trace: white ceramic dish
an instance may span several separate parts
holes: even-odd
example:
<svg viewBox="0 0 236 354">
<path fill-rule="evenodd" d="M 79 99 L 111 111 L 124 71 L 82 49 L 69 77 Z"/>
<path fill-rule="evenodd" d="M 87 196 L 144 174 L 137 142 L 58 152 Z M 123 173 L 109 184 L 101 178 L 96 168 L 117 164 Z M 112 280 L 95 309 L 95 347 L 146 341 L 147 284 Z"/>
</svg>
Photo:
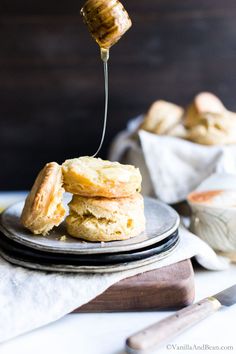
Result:
<svg viewBox="0 0 236 354">
<path fill-rule="evenodd" d="M 196 191 L 190 194 L 187 199 L 192 211 L 191 223 L 190 227 L 191 231 L 208 243 L 211 247 L 217 251 L 226 252 L 236 252 L 236 189 L 215 189 L 217 190 Z"/>
</svg>

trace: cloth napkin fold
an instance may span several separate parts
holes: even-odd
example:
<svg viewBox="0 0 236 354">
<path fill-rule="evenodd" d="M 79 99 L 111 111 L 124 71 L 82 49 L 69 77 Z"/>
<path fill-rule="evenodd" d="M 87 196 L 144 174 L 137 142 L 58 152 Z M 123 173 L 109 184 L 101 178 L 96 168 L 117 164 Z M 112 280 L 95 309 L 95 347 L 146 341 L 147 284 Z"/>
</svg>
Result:
<svg viewBox="0 0 236 354">
<path fill-rule="evenodd" d="M 93 299 L 115 283 L 125 278 L 141 273 L 166 266 L 196 256 L 197 262 L 207 269 L 214 270 L 222 270 L 227 268 L 229 263 L 225 258 L 217 256 L 213 250 L 204 242 L 181 226 L 180 229 L 180 242 L 175 251 L 166 258 L 158 262 L 135 269 L 114 273 L 95 274 L 73 273 L 62 273 L 35 271 L 12 265 L 0 257 L 0 305 L 1 309 L 0 324 L 0 343 L 21 334 L 52 322 L 60 318 Z"/>
<path fill-rule="evenodd" d="M 139 166 L 144 177 L 143 182 L 143 190 L 147 190 L 147 185 L 151 183 L 154 194 L 161 200 L 170 204 L 179 202 L 185 200 L 187 195 L 198 187 L 199 184 L 214 173 L 227 173 L 236 175 L 236 145 L 224 146 L 205 146 L 187 141 L 182 139 L 169 136 L 161 136 L 141 130 L 138 132 L 139 142 L 131 138 L 132 134 L 137 128 L 143 117 L 139 117 L 129 123 L 126 130 L 118 135 L 114 141 L 111 148 L 109 158 L 112 160 L 122 160 L 125 152 L 129 151 L 128 163 L 135 163 Z M 149 179 L 145 178 L 148 170 Z"/>
</svg>

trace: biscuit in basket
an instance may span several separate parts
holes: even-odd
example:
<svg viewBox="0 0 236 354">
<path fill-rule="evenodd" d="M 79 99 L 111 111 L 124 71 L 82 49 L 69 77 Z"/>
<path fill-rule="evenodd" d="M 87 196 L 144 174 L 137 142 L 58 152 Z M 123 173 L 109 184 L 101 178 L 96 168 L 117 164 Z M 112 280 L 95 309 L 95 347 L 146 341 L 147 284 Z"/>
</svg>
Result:
<svg viewBox="0 0 236 354">
<path fill-rule="evenodd" d="M 62 187 L 62 175 L 61 166 L 54 162 L 49 162 L 45 166 L 38 175 L 30 192 L 25 202 L 21 217 L 21 223 L 35 234 L 46 234 L 55 226 L 59 225 L 62 221 L 65 215 L 65 210 L 62 204 L 62 199 L 64 191 Z"/>
<path fill-rule="evenodd" d="M 207 145 L 219 145 L 236 144 L 236 116 L 232 113 L 227 112 L 223 115 L 211 114 L 209 113 L 202 115 L 202 118 L 199 124 L 188 129 L 187 139 L 200 144 Z"/>
<path fill-rule="evenodd" d="M 196 96 L 193 102 L 187 110 L 184 123 L 187 130 L 187 139 L 200 144 L 209 145 L 216 145 L 231 144 L 236 143 L 236 114 L 227 110 L 222 103 L 217 97 L 212 94 L 207 92 L 203 92 Z"/>
<path fill-rule="evenodd" d="M 161 100 L 158 100 L 153 103 L 145 116 L 140 128 L 141 129 L 160 135 L 168 134 L 169 130 L 171 130 L 177 125 L 181 122 L 184 112 L 183 108 L 172 103 Z"/>
<path fill-rule="evenodd" d="M 66 160 L 62 166 L 64 181 L 64 186 L 65 190 L 73 194 L 89 197 L 98 197 L 115 198 L 128 197 L 141 190 L 141 182 L 142 178 L 139 169 L 129 165 L 124 165 L 117 162 L 106 161 L 99 158 L 89 157 L 81 157 L 76 159 Z"/>
<path fill-rule="evenodd" d="M 218 97 L 213 94 L 209 92 L 202 92 L 195 96 L 195 97 L 193 101 L 189 106 L 186 111 L 184 119 L 184 123 L 186 128 L 190 128 L 197 125 L 197 124 L 201 123 L 201 117 L 205 114 L 220 115 L 226 111 L 226 109 L 221 101 Z"/>
<path fill-rule="evenodd" d="M 123 240 L 139 235 L 145 228 L 145 223 L 143 198 L 138 192 L 132 196 L 125 198 L 115 198 L 111 199 L 103 198 L 89 198 L 78 196 L 73 196 L 73 198 L 69 205 L 70 207 L 70 214 L 66 219 L 67 232 L 72 236 L 95 242 L 102 241 Z"/>
</svg>

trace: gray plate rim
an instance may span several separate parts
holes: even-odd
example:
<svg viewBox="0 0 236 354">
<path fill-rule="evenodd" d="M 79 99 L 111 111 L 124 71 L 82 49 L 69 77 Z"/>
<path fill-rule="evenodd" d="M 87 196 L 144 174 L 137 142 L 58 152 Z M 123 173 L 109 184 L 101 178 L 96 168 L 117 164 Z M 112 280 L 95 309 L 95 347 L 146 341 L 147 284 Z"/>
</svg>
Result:
<svg viewBox="0 0 236 354">
<path fill-rule="evenodd" d="M 13 204 L 4 210 L 1 215 L 1 223 L 0 228 L 5 235 L 10 239 L 14 241 L 37 250 L 45 251 L 54 253 L 83 254 L 88 254 L 117 253 L 117 252 L 137 250 L 145 247 L 150 246 L 164 239 L 172 234 L 178 227 L 180 223 L 180 218 L 177 212 L 171 207 L 153 198 L 148 197 L 144 197 L 145 202 L 149 201 L 158 204 L 162 208 L 168 211 L 170 215 L 175 216 L 175 221 L 166 231 L 162 233 L 157 235 L 156 237 L 148 238 L 139 242 L 134 243 L 130 244 L 125 244 L 124 241 L 118 241 L 122 244 L 117 245 L 117 241 L 111 242 L 109 243 L 109 247 L 106 247 L 106 243 L 103 243 L 103 247 L 92 248 L 88 249 L 78 248 L 76 249 L 68 246 L 69 244 L 64 248 L 57 248 L 52 246 L 35 243 L 34 237 L 38 236 L 32 236 L 32 240 L 25 239 L 14 233 L 9 231 L 6 227 L 2 221 L 4 217 L 9 211 L 13 207 L 21 204 L 24 202 L 18 202 Z M 59 241 L 61 246 L 62 241 L 57 240 Z M 112 247 L 110 244 L 115 244 Z"/>
</svg>

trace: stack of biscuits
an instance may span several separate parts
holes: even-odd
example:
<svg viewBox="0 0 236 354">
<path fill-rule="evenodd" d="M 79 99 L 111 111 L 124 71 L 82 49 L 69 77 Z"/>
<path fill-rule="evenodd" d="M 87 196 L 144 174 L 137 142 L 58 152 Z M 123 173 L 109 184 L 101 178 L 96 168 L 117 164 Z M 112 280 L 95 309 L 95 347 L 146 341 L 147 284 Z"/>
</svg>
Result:
<svg viewBox="0 0 236 354">
<path fill-rule="evenodd" d="M 26 200 L 21 219 L 23 225 L 35 234 L 47 234 L 54 226 L 58 226 L 64 219 L 65 215 L 65 209 L 62 202 L 63 195 L 65 191 L 69 192 L 73 194 L 72 200 L 69 204 L 69 214 L 66 219 L 66 225 L 68 233 L 72 236 L 90 241 L 101 241 L 124 240 L 135 236 L 141 233 L 145 228 L 144 206 L 143 199 L 140 193 L 141 187 L 141 175 L 139 170 L 133 166 L 129 165 L 123 165 L 117 162 L 104 161 L 102 159 L 90 157 L 81 157 L 76 159 L 66 160 L 61 166 L 54 162 L 48 163 L 39 174 Z"/>
<path fill-rule="evenodd" d="M 100 241 L 123 240 L 137 235 L 143 231 L 145 226 L 143 199 L 140 193 L 141 185 L 141 175 L 138 169 L 130 165 L 123 165 L 117 162 L 112 162 L 90 157 L 81 157 L 81 158 L 64 161 L 62 168 L 64 179 L 64 189 L 74 195 L 69 205 L 70 214 L 66 219 L 67 230 L 70 235 L 92 241 Z"/>
</svg>

